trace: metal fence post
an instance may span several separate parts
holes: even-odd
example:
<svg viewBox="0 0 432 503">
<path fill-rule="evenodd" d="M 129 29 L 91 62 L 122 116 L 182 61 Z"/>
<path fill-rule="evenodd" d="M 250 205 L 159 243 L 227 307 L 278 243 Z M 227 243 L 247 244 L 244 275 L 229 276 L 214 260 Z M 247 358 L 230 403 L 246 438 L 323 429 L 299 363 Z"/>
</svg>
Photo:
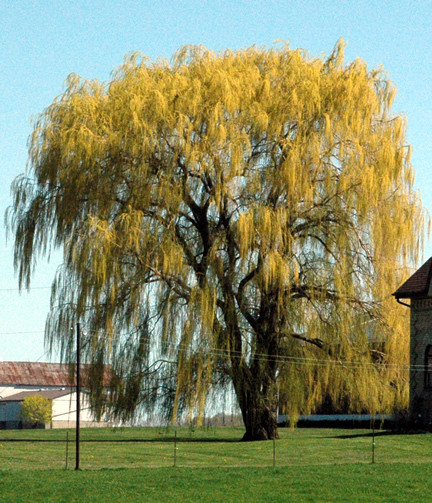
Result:
<svg viewBox="0 0 432 503">
<path fill-rule="evenodd" d="M 80 336 L 81 338 L 80 329 L 80 325 L 78 322 L 76 326 L 77 331 L 76 338 L 76 349 L 77 353 L 76 358 L 76 465 L 75 470 L 80 470 L 80 408 L 81 404 L 80 395 L 80 386 L 81 388 L 80 379 L 80 359 L 81 345 Z"/>
<path fill-rule="evenodd" d="M 66 471 L 68 468 L 68 458 L 69 440 L 69 432 L 66 432 L 66 452 L 65 467 Z"/>
</svg>

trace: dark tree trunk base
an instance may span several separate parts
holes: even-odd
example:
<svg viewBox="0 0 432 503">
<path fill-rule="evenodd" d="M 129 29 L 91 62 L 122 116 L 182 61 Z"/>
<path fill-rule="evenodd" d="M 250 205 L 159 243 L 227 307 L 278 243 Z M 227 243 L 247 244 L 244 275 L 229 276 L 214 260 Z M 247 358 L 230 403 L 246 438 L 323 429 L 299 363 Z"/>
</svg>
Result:
<svg viewBox="0 0 432 503">
<path fill-rule="evenodd" d="M 271 413 L 266 407 L 262 410 L 258 411 L 257 408 L 247 410 L 243 417 L 246 418 L 245 425 L 246 431 L 241 441 L 256 441 L 271 440 L 279 438 L 278 434 L 277 415 Z"/>
<path fill-rule="evenodd" d="M 241 440 L 242 441 L 246 442 L 251 441 L 258 441 L 269 440 L 278 439 L 279 437 L 277 429 L 271 433 L 268 433 L 266 430 L 262 429 L 262 431 L 259 431 L 254 434 L 253 435 L 246 431 L 244 435 Z"/>
</svg>

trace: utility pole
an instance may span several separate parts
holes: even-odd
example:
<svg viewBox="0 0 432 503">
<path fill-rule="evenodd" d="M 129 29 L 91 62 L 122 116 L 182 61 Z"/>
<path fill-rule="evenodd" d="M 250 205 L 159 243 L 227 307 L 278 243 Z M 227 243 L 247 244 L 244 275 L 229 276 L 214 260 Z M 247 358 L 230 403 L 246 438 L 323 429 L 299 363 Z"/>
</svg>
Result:
<svg viewBox="0 0 432 503">
<path fill-rule="evenodd" d="M 80 460 L 80 354 L 81 350 L 80 343 L 80 325 L 78 322 L 76 326 L 77 331 L 76 348 L 76 405 L 76 465 L 75 470 L 79 470 Z"/>
</svg>

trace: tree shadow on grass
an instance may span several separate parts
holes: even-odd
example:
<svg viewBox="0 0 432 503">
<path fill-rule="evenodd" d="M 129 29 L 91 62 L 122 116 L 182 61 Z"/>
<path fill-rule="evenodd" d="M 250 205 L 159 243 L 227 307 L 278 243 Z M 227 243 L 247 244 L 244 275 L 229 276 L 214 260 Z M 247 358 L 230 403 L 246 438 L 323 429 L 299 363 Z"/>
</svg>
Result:
<svg viewBox="0 0 432 503">
<path fill-rule="evenodd" d="M 385 431 L 375 431 L 375 434 L 371 431 L 367 433 L 348 434 L 334 435 L 328 438 L 341 439 L 339 440 L 358 438 L 366 438 L 375 436 L 376 437 L 392 435 L 396 434 L 395 433 L 391 431 L 383 430 Z"/>
<path fill-rule="evenodd" d="M 407 435 L 419 435 L 427 433 L 431 433 L 427 431 L 415 430 L 410 431 L 390 430 L 376 430 L 374 433 L 372 430 L 366 433 L 365 432 L 356 434 L 351 434 L 345 435 L 347 434 L 335 435 L 328 438 L 340 439 L 343 440 L 343 439 L 364 438 L 380 437 L 394 435 L 392 436 Z"/>
<path fill-rule="evenodd" d="M 175 438 L 174 436 L 166 437 L 147 439 L 139 438 L 117 439 L 80 439 L 80 443 L 86 444 L 87 443 L 174 443 L 175 441 L 178 443 L 243 443 L 241 438 L 236 439 L 216 438 L 202 438 L 180 437 Z M 0 442 L 31 443 L 65 443 L 65 439 L 51 439 L 13 438 L 2 438 Z M 75 438 L 69 438 L 69 443 L 75 443 Z"/>
</svg>

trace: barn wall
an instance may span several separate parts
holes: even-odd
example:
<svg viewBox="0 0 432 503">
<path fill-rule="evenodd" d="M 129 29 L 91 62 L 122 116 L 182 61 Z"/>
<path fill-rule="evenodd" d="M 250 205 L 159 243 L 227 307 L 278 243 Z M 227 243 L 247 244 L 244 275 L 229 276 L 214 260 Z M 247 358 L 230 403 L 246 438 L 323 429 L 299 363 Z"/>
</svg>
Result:
<svg viewBox="0 0 432 503">
<path fill-rule="evenodd" d="M 21 402 L 4 402 L 0 404 L 0 429 L 13 428 L 18 428 L 20 424 L 21 420 Z"/>
<path fill-rule="evenodd" d="M 53 400 L 53 428 L 75 427 L 76 423 L 76 392 L 75 392 L 59 397 Z M 81 403 L 80 422 L 84 428 L 90 425 L 106 425 L 109 423 L 96 423 L 92 414 L 91 413 L 88 400 L 85 394 L 81 394 Z"/>
<path fill-rule="evenodd" d="M 53 420 L 51 424 L 46 424 L 45 428 L 76 428 L 76 393 L 72 392 L 54 399 L 52 404 Z M 21 418 L 21 411 L 22 401 L 14 401 L 6 402 L 0 402 L 0 429 L 19 429 L 25 427 L 30 427 L 30 425 L 23 424 Z M 112 424 L 106 421 L 96 421 L 90 411 L 89 403 L 85 394 L 81 394 L 81 403 L 80 426 L 84 428 L 89 427 L 93 427 L 112 426 Z M 26 391 L 22 389 L 18 391 Z"/>
</svg>

